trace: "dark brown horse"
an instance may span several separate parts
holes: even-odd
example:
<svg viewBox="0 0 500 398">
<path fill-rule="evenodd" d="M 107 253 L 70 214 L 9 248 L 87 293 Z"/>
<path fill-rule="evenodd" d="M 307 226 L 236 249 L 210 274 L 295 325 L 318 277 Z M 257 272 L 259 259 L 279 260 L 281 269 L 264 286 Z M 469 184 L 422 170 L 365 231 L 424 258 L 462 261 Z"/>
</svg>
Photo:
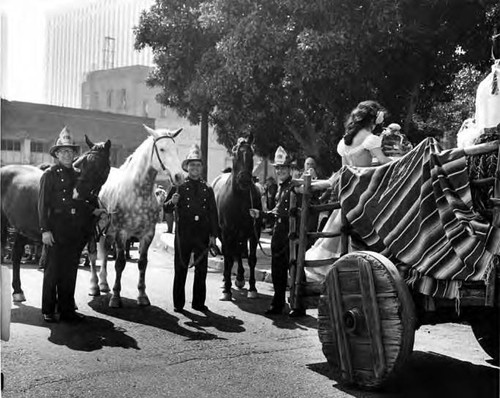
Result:
<svg viewBox="0 0 500 398">
<path fill-rule="evenodd" d="M 38 210 L 38 199 L 40 187 L 40 179 L 43 173 L 41 168 L 29 165 L 9 165 L 0 168 L 1 188 L 1 240 L 4 249 L 7 238 L 7 231 L 9 226 L 16 230 L 12 252 L 12 258 L 13 278 L 12 282 L 14 303 L 25 301 L 24 293 L 21 287 L 20 272 L 20 263 L 26 241 L 41 242 L 41 235 L 39 227 Z M 73 165 L 82 171 L 76 185 L 75 199 L 84 200 L 92 196 L 97 196 L 101 187 L 107 179 L 110 169 L 110 141 L 94 144 L 85 135 L 86 143 L 91 149 L 76 159 Z"/>
<path fill-rule="evenodd" d="M 242 256 L 248 252 L 248 264 L 250 269 L 248 298 L 258 298 L 255 282 L 256 251 L 260 235 L 260 227 L 249 214 L 249 208 L 262 209 L 260 192 L 253 182 L 252 174 L 253 168 L 253 135 L 247 139 L 239 138 L 232 151 L 233 155 L 233 165 L 231 173 L 226 173 L 218 176 L 212 183 L 216 199 L 221 233 L 222 250 L 224 257 L 224 287 L 221 300 L 228 301 L 232 300 L 231 285 L 231 272 L 235 258 L 238 263 L 237 277 L 235 283 L 238 288 L 243 288 L 245 283 Z"/>
</svg>

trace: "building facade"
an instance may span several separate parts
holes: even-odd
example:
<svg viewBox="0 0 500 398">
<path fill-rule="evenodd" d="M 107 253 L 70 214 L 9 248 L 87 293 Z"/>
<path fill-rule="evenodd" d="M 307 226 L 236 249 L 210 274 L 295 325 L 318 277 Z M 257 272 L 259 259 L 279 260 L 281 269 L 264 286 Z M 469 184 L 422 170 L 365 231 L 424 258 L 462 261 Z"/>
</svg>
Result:
<svg viewBox="0 0 500 398">
<path fill-rule="evenodd" d="M 143 124 L 155 129 L 155 121 L 151 118 L 116 114 L 47 105 L 5 100 L 1 99 L 1 153 L 0 157 L 1 165 L 14 164 L 26 164 L 37 165 L 45 162 L 52 163 L 53 159 L 48 152 L 49 148 L 54 144 L 64 126 L 69 128 L 76 142 L 84 152 L 87 148 L 85 141 L 85 134 L 94 142 L 99 142 L 110 139 L 112 144 L 111 151 L 111 164 L 116 167 L 121 165 L 130 154 L 146 139 L 147 135 Z"/>
<path fill-rule="evenodd" d="M 46 100 L 49 104 L 68 107 L 80 107 L 81 103 L 80 89 L 87 73 L 91 71 L 133 65 L 139 65 L 153 66 L 152 53 L 149 47 L 140 52 L 134 50 L 135 37 L 133 31 L 134 26 L 138 25 L 141 11 L 147 9 L 154 4 L 154 0 L 96 0 L 69 5 L 50 12 L 47 17 L 46 71 L 45 88 Z"/>
<path fill-rule="evenodd" d="M 200 144 L 201 133 L 200 126 L 190 124 L 186 119 L 181 117 L 172 109 L 164 106 L 156 101 L 156 95 L 160 93 L 160 88 L 151 88 L 146 85 L 146 80 L 153 67 L 139 65 L 95 71 L 88 73 L 82 87 L 82 107 L 89 110 L 96 110 L 140 117 L 149 117 L 155 119 L 156 128 L 167 128 L 172 130 L 183 128 L 182 133 L 175 139 L 181 159 L 185 157 L 193 144 Z M 210 183 L 224 169 L 232 162 L 230 157 L 225 147 L 217 143 L 213 129 L 209 128 L 207 178 Z"/>
</svg>

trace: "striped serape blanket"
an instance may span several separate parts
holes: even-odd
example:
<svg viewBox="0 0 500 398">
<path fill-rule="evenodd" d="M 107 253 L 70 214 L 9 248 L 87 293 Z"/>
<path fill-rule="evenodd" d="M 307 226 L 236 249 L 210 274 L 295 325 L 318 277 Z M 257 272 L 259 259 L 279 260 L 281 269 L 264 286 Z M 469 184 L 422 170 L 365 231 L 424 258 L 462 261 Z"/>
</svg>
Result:
<svg viewBox="0 0 500 398">
<path fill-rule="evenodd" d="M 406 283 L 416 291 L 436 297 L 458 299 L 462 281 L 486 281 L 492 266 L 492 256 L 498 252 L 500 240 L 500 230 L 491 226 L 489 222 L 473 209 L 469 179 L 464 152 L 460 149 L 442 151 L 435 140 L 428 138 L 402 158 L 378 167 L 360 168 L 345 166 L 339 171 L 340 185 L 339 199 L 344 213 L 353 230 L 355 239 L 361 239 L 368 249 L 381 253 L 394 262 L 404 272 Z"/>
</svg>

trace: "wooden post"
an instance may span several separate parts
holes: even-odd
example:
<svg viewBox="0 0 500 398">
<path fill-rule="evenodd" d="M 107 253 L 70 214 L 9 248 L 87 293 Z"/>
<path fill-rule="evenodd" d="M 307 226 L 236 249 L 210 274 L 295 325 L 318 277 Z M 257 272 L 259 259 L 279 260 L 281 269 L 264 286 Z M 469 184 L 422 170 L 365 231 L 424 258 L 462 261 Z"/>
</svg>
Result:
<svg viewBox="0 0 500 398">
<path fill-rule="evenodd" d="M 309 210 L 311 193 L 311 176 L 306 172 L 303 177 L 304 179 L 303 191 L 301 209 L 299 235 L 298 241 L 299 239 L 297 258 L 297 265 L 295 273 L 295 278 L 293 287 L 294 291 L 293 295 L 294 299 L 291 303 L 292 309 L 298 309 L 302 306 L 299 305 L 299 300 L 301 300 L 300 291 L 302 280 L 304 274 L 305 260 L 305 253 L 308 241 L 307 232 L 307 222 L 309 214 Z"/>
<path fill-rule="evenodd" d="M 290 195 L 290 202 L 289 233 L 289 267 L 290 279 L 292 286 L 290 290 L 290 296 L 289 301 L 292 308 L 294 307 L 295 297 L 295 291 L 294 287 L 296 271 L 297 267 L 297 244 L 298 246 L 297 237 L 298 239 L 297 230 L 297 195 L 292 191 Z"/>
</svg>

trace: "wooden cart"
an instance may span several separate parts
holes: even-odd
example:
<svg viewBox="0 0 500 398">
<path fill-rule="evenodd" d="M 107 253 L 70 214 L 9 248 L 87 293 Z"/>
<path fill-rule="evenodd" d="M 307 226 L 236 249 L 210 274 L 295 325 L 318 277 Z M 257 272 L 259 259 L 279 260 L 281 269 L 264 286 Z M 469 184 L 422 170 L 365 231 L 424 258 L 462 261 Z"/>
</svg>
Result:
<svg viewBox="0 0 500 398">
<path fill-rule="evenodd" d="M 348 252 L 350 235 L 348 224 L 344 216 L 341 235 L 341 257 L 319 261 L 305 261 L 305 254 L 308 238 L 340 236 L 335 234 L 307 231 L 308 218 L 314 212 L 341 208 L 339 203 L 311 205 L 311 178 L 307 175 L 304 179 L 304 190 L 301 207 L 292 208 L 290 220 L 290 271 L 292 283 L 290 291 L 290 305 L 292 309 L 318 308 L 319 336 L 323 351 L 338 382 L 357 386 L 366 389 L 378 388 L 397 376 L 398 371 L 412 352 L 415 332 L 421 325 L 454 322 L 468 322 L 480 345 L 496 361 L 499 356 L 499 318 L 500 298 L 498 260 L 497 256 L 488 283 L 463 283 L 460 290 L 460 304 L 458 310 L 456 300 L 438 299 L 415 292 L 405 283 L 397 267 L 385 257 L 377 253 L 366 251 Z M 500 227 L 500 160 L 496 167 L 496 176 L 471 181 L 471 186 L 494 185 L 494 195 L 490 200 L 495 206 L 493 210 L 493 224 Z M 329 264 L 325 279 L 322 283 L 305 281 L 305 267 L 315 267 Z M 471 156 L 498 151 L 498 141 L 466 148 L 466 154 Z M 297 198 L 292 198 L 293 205 Z"/>
</svg>

